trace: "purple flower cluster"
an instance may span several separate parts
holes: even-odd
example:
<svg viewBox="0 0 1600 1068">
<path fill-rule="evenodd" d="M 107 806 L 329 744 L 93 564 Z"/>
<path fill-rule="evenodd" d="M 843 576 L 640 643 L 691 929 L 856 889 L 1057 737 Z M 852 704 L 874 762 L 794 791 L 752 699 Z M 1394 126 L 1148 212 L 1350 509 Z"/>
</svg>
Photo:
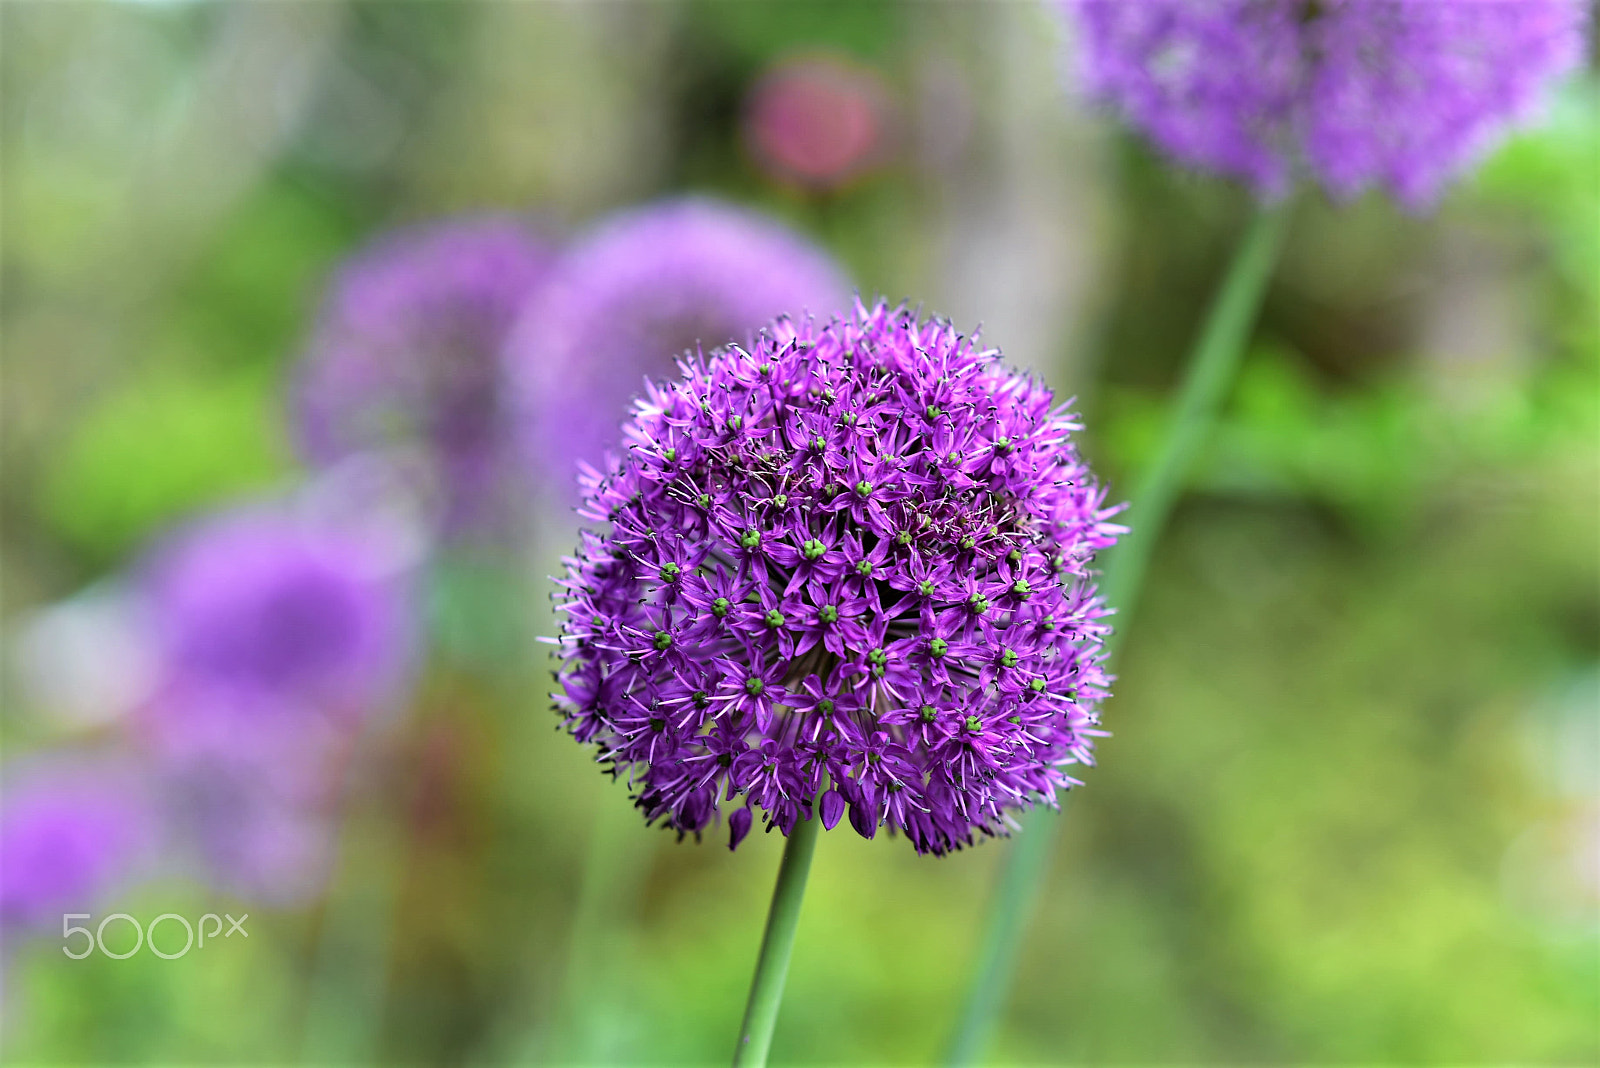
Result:
<svg viewBox="0 0 1600 1068">
<path fill-rule="evenodd" d="M 1421 207 L 1537 105 L 1552 83 L 1583 60 L 1588 4 L 1577 0 L 1057 0 L 1060 9 L 1077 14 L 1081 82 L 1090 96 L 1108 103 L 1180 162 L 1244 179 L 1268 198 L 1283 195 L 1301 167 L 1336 197 L 1349 198 L 1370 187 L 1384 187 L 1407 206 Z"/>
<path fill-rule="evenodd" d="M 845 308 L 851 290 L 829 256 L 801 236 L 760 215 L 704 198 L 683 198 L 618 213 L 566 251 L 552 269 L 550 279 L 530 301 L 511 336 L 508 353 L 520 392 L 532 468 L 569 471 L 577 460 L 596 462 L 616 439 L 620 413 L 647 375 L 671 374 L 676 355 L 690 349 L 746 340 L 755 329 L 779 314 L 830 313 Z"/>
<path fill-rule="evenodd" d="M 336 772 L 363 725 L 393 701 L 406 677 L 413 616 L 402 577 L 390 572 L 374 532 L 325 527 L 285 511 L 250 508 L 212 518 L 168 541 L 146 567 L 141 589 L 164 677 L 138 724 L 159 769 L 164 800 L 179 839 L 223 886 L 281 900 L 302 897 L 320 884 L 330 843 L 327 816 L 338 785 Z"/>
<path fill-rule="evenodd" d="M 337 719 L 362 716 L 392 691 L 405 666 L 409 612 L 400 589 L 367 538 L 264 508 L 249 508 L 212 518 L 179 534 L 158 550 L 145 575 L 151 617 L 173 692 L 206 696 L 236 708 L 271 707 L 321 712 Z"/>
<path fill-rule="evenodd" d="M 502 353 L 505 336 L 523 302 L 544 277 L 551 255 L 512 218 L 485 217 L 402 231 L 379 240 L 347 264 L 335 277 L 301 368 L 294 402 L 303 449 L 312 461 L 323 465 L 356 452 L 399 447 L 418 451 L 428 458 L 447 530 L 491 522 L 508 462 L 512 414 L 506 409 Z"/>
<path fill-rule="evenodd" d="M 141 783 L 128 769 L 103 759 L 59 758 L 23 768 L 13 764 L 6 768 L 6 788 L 0 806 L 0 926 L 12 929 L 59 925 L 62 912 L 88 911 L 144 860 L 155 842 L 154 821 Z"/>
<path fill-rule="evenodd" d="M 585 518 L 611 524 L 608 534 L 586 532 L 564 580 L 560 712 L 577 740 L 595 743 L 614 774 L 628 774 L 646 819 L 698 833 L 717 816 L 721 801 L 746 800 L 728 819 L 735 847 L 752 825 L 752 804 L 786 835 L 814 806 L 829 829 L 848 811 L 853 828 L 869 839 L 881 825 L 906 834 L 918 852 L 942 853 L 1009 829 L 1008 814 L 1074 785 L 1069 766 L 1089 762 L 1108 680 L 1099 663 L 1106 626 L 1089 564 L 1121 529 L 1069 437 L 1078 426 L 1037 380 L 1013 372 L 943 321 L 921 322 L 906 308 L 857 306 L 852 317 L 818 326 L 779 318 L 745 347 L 685 357 L 678 381 L 648 387 L 625 431 L 627 454 L 585 477 Z"/>
</svg>

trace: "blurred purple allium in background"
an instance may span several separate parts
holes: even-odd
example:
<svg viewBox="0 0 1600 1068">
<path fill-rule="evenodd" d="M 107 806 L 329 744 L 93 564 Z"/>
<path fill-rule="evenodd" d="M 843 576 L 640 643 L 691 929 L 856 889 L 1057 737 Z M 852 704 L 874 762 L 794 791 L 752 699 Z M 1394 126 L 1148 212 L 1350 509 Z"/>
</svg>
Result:
<svg viewBox="0 0 1600 1068">
<path fill-rule="evenodd" d="M 1014 372 L 947 324 L 881 305 L 823 325 L 777 320 L 745 350 L 732 346 L 687 361 L 679 379 L 647 389 L 625 431 L 626 450 L 586 482 L 584 518 L 612 524 L 606 534 L 586 532 L 564 579 L 561 687 L 555 705 L 577 740 L 598 744 L 602 761 L 629 778 L 645 816 L 683 832 L 700 832 L 727 800 L 746 799 L 729 817 L 733 846 L 750 830 L 753 804 L 786 834 L 815 808 L 830 829 L 849 808 L 851 824 L 867 838 L 882 825 L 905 833 L 918 852 L 942 853 L 1010 828 L 1008 815 L 1074 784 L 1066 768 L 1089 761 L 1108 679 L 1099 665 L 1106 627 L 1089 562 L 1121 529 L 1070 439 L 1078 425 L 1038 380 Z"/>
<path fill-rule="evenodd" d="M 514 218 L 489 216 L 424 226 L 383 236 L 342 267 L 333 280 L 301 367 L 293 396 L 301 446 L 310 460 L 322 466 L 357 452 L 394 448 L 418 450 L 428 456 L 446 531 L 478 527 L 502 519 L 510 422 L 504 403 L 503 341 L 520 305 L 545 274 L 551 253 Z"/>
<path fill-rule="evenodd" d="M 746 147 L 757 164 L 779 181 L 821 190 L 843 185 L 882 161 L 888 152 L 891 117 L 890 95 L 881 77 L 869 68 L 831 56 L 819 55 L 785 59 L 766 72 L 752 89 L 745 103 L 742 127 Z"/>
<path fill-rule="evenodd" d="M 158 798 L 177 868 L 198 868 L 197 875 L 209 884 L 254 901 L 281 905 L 305 901 L 320 892 L 332 869 L 340 799 L 340 777 L 349 747 L 326 735 L 294 739 L 282 734 L 264 736 L 265 748 L 250 751 L 219 747 L 161 753 Z"/>
<path fill-rule="evenodd" d="M 687 350 L 743 340 L 777 314 L 834 313 L 848 303 L 851 287 L 827 253 L 780 224 L 754 213 L 708 199 L 688 198 L 658 203 L 613 215 L 572 247 L 557 262 L 546 285 L 531 300 L 511 337 L 510 356 L 520 389 L 528 445 L 536 468 L 570 471 L 575 460 L 599 462 L 605 449 L 616 445 L 618 429 L 628 398 L 639 393 L 644 376 L 672 374 L 675 358 Z"/>
<path fill-rule="evenodd" d="M 348 529 L 318 524 L 289 511 L 247 507 L 200 522 L 156 550 L 141 579 L 164 678 L 137 725 L 160 772 L 164 805 L 184 846 L 195 851 L 220 884 L 261 896 L 290 898 L 315 887 L 325 860 L 329 814 L 338 797 L 340 770 L 361 727 L 394 703 L 408 677 L 414 625 L 406 576 L 393 570 L 394 555 L 372 528 Z"/>
<path fill-rule="evenodd" d="M 1485 153 L 1512 125 L 1527 118 L 1553 83 L 1583 60 L 1588 4 L 1580 0 L 1056 0 L 1058 8 L 1075 16 L 1079 80 L 1090 97 L 1109 104 L 1179 162 L 1244 179 L 1266 198 L 1281 197 L 1303 170 L 1339 199 L 1379 186 L 1413 209 L 1434 201 L 1445 183 Z"/>
<path fill-rule="evenodd" d="M 57 754 L 6 766 L 4 791 L 0 795 L 0 922 L 6 929 L 57 928 L 63 912 L 90 912 L 145 862 L 156 841 L 154 817 L 142 782 L 132 770 L 111 759 Z"/>
<path fill-rule="evenodd" d="M 368 714 L 392 695 L 407 666 L 411 623 L 406 587 L 364 534 L 314 524 L 285 511 L 248 507 L 207 519 L 174 536 L 154 554 L 145 575 L 150 616 L 166 670 L 166 699 L 199 693 L 252 715 L 270 708 L 304 710 L 342 721 Z"/>
</svg>

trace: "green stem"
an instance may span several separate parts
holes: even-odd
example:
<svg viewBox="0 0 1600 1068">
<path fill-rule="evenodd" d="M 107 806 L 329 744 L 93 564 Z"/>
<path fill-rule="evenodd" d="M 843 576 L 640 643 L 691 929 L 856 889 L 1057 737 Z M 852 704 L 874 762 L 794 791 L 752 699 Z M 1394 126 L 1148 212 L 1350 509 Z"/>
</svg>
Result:
<svg viewBox="0 0 1600 1068">
<path fill-rule="evenodd" d="M 1149 560 L 1194 457 L 1203 443 L 1237 370 L 1280 250 L 1289 210 L 1287 204 L 1260 210 L 1241 240 L 1194 345 L 1168 434 L 1134 494 L 1131 529 L 1109 553 L 1100 588 L 1107 604 L 1117 608 L 1116 627 L 1107 644 L 1107 657 L 1113 655 L 1127 628 Z M 1022 833 L 1009 845 L 979 951 L 972 984 L 945 1061 L 950 1067 L 974 1064 L 982 1054 L 1008 994 L 1024 931 L 1044 880 L 1056 835 L 1051 810 L 1040 808 L 1022 817 Z"/>
<path fill-rule="evenodd" d="M 1168 433 L 1160 449 L 1135 489 L 1130 530 L 1109 553 L 1100 588 L 1107 604 L 1117 608 L 1116 627 L 1109 646 L 1113 650 L 1127 630 L 1147 566 L 1193 461 L 1214 424 L 1216 415 L 1234 380 L 1282 244 L 1290 206 L 1284 204 L 1259 211 L 1239 244 L 1191 354 Z"/>
<path fill-rule="evenodd" d="M 799 915 L 820 823 L 820 816 L 799 820 L 788 837 L 780 867 L 737 1047 L 732 1062 L 735 1068 L 761 1068 L 766 1062 L 781 1001 Z"/>
</svg>

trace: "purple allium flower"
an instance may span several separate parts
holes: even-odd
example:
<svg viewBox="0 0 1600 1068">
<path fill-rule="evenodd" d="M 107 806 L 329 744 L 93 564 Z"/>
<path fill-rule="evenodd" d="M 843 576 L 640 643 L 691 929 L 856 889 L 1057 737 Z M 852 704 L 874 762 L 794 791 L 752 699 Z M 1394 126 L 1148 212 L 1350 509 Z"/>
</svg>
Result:
<svg viewBox="0 0 1600 1068">
<path fill-rule="evenodd" d="M 317 889 L 326 875 L 339 773 L 361 726 L 392 704 L 407 676 L 412 624 L 408 588 L 393 568 L 394 554 L 378 529 L 320 525 L 284 509 L 245 508 L 203 521 L 160 548 L 142 576 L 146 607 L 164 678 L 138 723 L 159 772 L 160 796 L 178 846 L 196 856 L 213 883 L 258 899 L 296 900 Z"/>
<path fill-rule="evenodd" d="M 1298 169 L 1304 169 L 1336 197 L 1351 198 L 1370 186 L 1383 187 L 1411 208 L 1429 204 L 1447 181 L 1483 154 L 1512 125 L 1527 118 L 1556 79 L 1582 61 L 1588 5 L 1581 0 L 1056 0 L 1060 9 L 1077 13 L 1081 81 L 1088 94 L 1113 106 L 1179 162 L 1242 178 L 1268 198 L 1285 194 Z"/>
<path fill-rule="evenodd" d="M 162 753 L 159 795 L 171 838 L 186 860 L 198 862 L 200 876 L 209 884 L 254 901 L 290 904 L 313 897 L 325 885 L 333 859 L 341 750 L 321 737 L 291 739 L 281 733 L 264 738 L 270 749 L 250 751 L 216 748 Z"/>
<path fill-rule="evenodd" d="M 336 722 L 364 716 L 390 697 L 405 673 L 410 633 L 410 608 L 403 583 L 385 568 L 385 556 L 365 534 L 322 527 L 284 512 L 246 508 L 208 519 L 181 533 L 157 551 L 144 577 L 147 606 L 167 681 L 159 703 L 188 710 L 201 706 L 227 710 L 226 719 L 278 718 L 293 711 L 316 712 Z"/>
<path fill-rule="evenodd" d="M 551 255 L 514 218 L 484 217 L 406 230 L 382 238 L 347 263 L 334 278 L 300 372 L 294 405 L 303 449 L 312 461 L 323 465 L 356 452 L 400 447 L 420 450 L 430 457 L 447 530 L 494 520 L 507 464 L 510 417 L 505 405 L 502 358 L 504 338 L 522 301 L 543 278 Z"/>
<path fill-rule="evenodd" d="M 513 331 L 509 352 L 522 390 L 529 444 L 541 468 L 570 469 L 574 460 L 600 461 L 603 451 L 616 441 L 619 414 L 647 375 L 671 374 L 674 359 L 683 351 L 748 339 L 750 333 L 778 314 L 831 313 L 846 306 L 851 290 L 835 264 L 822 250 L 780 225 L 754 213 L 706 199 L 686 197 L 616 214 L 563 255 Z"/>
<path fill-rule="evenodd" d="M 142 862 L 154 843 L 153 822 L 147 798 L 138 778 L 128 769 L 106 760 L 49 758 L 44 763 L 6 767 L 4 793 L 0 797 L 0 922 L 7 928 L 29 928 L 59 924 L 62 912 L 89 912 Z"/>
<path fill-rule="evenodd" d="M 645 816 L 684 833 L 704 829 L 727 800 L 758 806 L 785 835 L 814 808 L 830 828 L 844 815 L 867 838 L 882 825 L 905 833 L 919 852 L 941 853 L 1009 829 L 1008 814 L 1070 786 L 1069 766 L 1089 762 L 1107 680 L 1099 663 L 1106 627 L 1089 563 L 1121 530 L 1069 438 L 1078 425 L 1039 381 L 1013 372 L 943 321 L 921 322 L 908 310 L 856 305 L 853 317 L 818 326 L 779 318 L 746 349 L 732 346 L 683 360 L 681 379 L 648 388 L 625 431 L 627 454 L 585 478 L 584 517 L 611 523 L 608 534 L 586 533 L 564 581 L 560 714 L 579 741 L 596 743 L 615 774 L 628 773 Z M 752 825 L 748 807 L 728 817 L 734 846 Z"/>
</svg>

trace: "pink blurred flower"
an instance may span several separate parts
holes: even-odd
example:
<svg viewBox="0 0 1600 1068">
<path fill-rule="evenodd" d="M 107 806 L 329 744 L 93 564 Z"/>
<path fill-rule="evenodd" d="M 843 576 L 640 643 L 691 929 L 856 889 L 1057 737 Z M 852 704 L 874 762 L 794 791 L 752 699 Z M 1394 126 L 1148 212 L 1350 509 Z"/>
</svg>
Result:
<svg viewBox="0 0 1600 1068">
<path fill-rule="evenodd" d="M 832 189 L 844 184 L 883 162 L 890 149 L 892 113 L 889 93 L 880 75 L 865 67 L 830 56 L 807 56 L 782 60 L 759 79 L 746 100 L 743 127 L 746 147 L 759 166 L 777 180 L 815 189 Z"/>
</svg>

